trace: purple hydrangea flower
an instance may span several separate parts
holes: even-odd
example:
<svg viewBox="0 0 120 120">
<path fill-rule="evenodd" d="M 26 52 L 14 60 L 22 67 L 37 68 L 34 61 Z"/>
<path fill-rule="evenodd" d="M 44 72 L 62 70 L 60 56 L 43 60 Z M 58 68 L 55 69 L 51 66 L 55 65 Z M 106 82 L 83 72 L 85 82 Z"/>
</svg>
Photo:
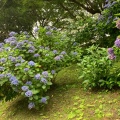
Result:
<svg viewBox="0 0 120 120">
<path fill-rule="evenodd" d="M 24 68 L 25 73 L 26 72 L 29 71 L 29 68 Z"/>
<path fill-rule="evenodd" d="M 45 33 L 47 34 L 46 35 L 50 36 L 51 35 L 53 34 L 49 31 Z"/>
<path fill-rule="evenodd" d="M 42 103 L 47 103 L 47 98 L 46 97 L 42 97 L 40 101 Z"/>
<path fill-rule="evenodd" d="M 27 40 L 22 41 L 25 43 L 26 43 L 30 42 Z"/>
<path fill-rule="evenodd" d="M 34 50 L 28 50 L 28 53 L 34 53 Z"/>
<path fill-rule="evenodd" d="M 9 33 L 9 37 L 10 35 L 11 37 L 16 35 L 17 33 L 13 31 Z"/>
<path fill-rule="evenodd" d="M 55 70 L 52 70 L 51 73 L 54 74 L 55 74 Z"/>
<path fill-rule="evenodd" d="M 28 35 L 28 32 L 26 31 L 23 32 L 24 35 Z"/>
<path fill-rule="evenodd" d="M 29 61 L 28 64 L 30 66 L 34 66 L 35 64 L 35 62 L 31 61 Z"/>
<path fill-rule="evenodd" d="M 111 60 L 117 59 L 115 58 L 117 57 L 113 54 L 109 54 L 108 58 Z"/>
<path fill-rule="evenodd" d="M 72 52 L 72 55 L 77 55 L 79 53 L 76 52 Z"/>
<path fill-rule="evenodd" d="M 1 66 L 0 67 L 0 71 L 3 71 L 5 68 Z"/>
<path fill-rule="evenodd" d="M 27 97 L 31 97 L 33 94 L 31 90 L 27 90 L 29 91 L 25 92 L 25 96 Z"/>
<path fill-rule="evenodd" d="M 45 47 L 46 50 L 50 50 L 50 48 L 49 47 Z"/>
<path fill-rule="evenodd" d="M 41 46 L 38 48 L 43 49 L 44 49 L 44 46 Z"/>
<path fill-rule="evenodd" d="M 41 78 L 41 82 L 45 84 L 47 83 L 47 80 L 45 78 Z"/>
<path fill-rule="evenodd" d="M 116 22 L 116 26 L 119 30 L 120 28 L 120 20 L 119 18 Z"/>
<path fill-rule="evenodd" d="M 53 50 L 53 53 L 56 54 L 59 52 L 57 50 Z"/>
<path fill-rule="evenodd" d="M 54 59 L 57 61 L 60 61 L 61 59 L 61 57 L 60 56 L 56 56 Z"/>
<path fill-rule="evenodd" d="M 17 78 L 14 76 L 10 76 L 9 80 L 11 81 L 9 82 L 16 81 L 17 81 Z"/>
<path fill-rule="evenodd" d="M 33 57 L 37 57 L 41 56 L 37 53 L 33 55 L 35 56 Z"/>
<path fill-rule="evenodd" d="M 0 48 L 0 52 L 4 51 L 3 50 L 3 48 Z"/>
<path fill-rule="evenodd" d="M 12 80 L 11 83 L 13 85 L 18 85 L 19 83 L 20 82 L 16 79 L 14 80 Z"/>
<path fill-rule="evenodd" d="M 10 45 L 13 46 L 17 45 L 17 41 L 12 41 L 11 40 Z"/>
<path fill-rule="evenodd" d="M 6 51 L 10 51 L 11 48 L 10 47 L 6 47 L 5 49 Z"/>
<path fill-rule="evenodd" d="M 1 58 L 0 61 L 1 63 L 5 63 L 6 62 L 6 58 Z"/>
<path fill-rule="evenodd" d="M 31 109 L 35 107 L 35 106 L 34 102 L 30 102 L 28 105 L 28 109 Z"/>
<path fill-rule="evenodd" d="M 6 76 L 8 78 L 12 77 L 12 74 L 11 73 L 7 73 Z M 13 77 L 12 79 L 9 81 L 12 81 Z"/>
<path fill-rule="evenodd" d="M 28 91 L 29 87 L 27 86 L 23 86 L 20 88 L 24 91 Z"/>
<path fill-rule="evenodd" d="M 51 30 L 51 26 L 46 26 L 45 29 L 47 30 Z"/>
<path fill-rule="evenodd" d="M 1 79 L 5 77 L 5 74 L 0 74 L 0 79 Z"/>
<path fill-rule="evenodd" d="M 17 61 L 21 61 L 22 60 L 22 56 L 18 56 L 17 59 Z"/>
<path fill-rule="evenodd" d="M 115 46 L 119 48 L 120 48 L 120 39 L 118 37 L 115 42 Z"/>
<path fill-rule="evenodd" d="M 113 48 L 108 48 L 108 54 L 113 54 L 114 52 Z"/>
<path fill-rule="evenodd" d="M 21 49 L 24 44 L 24 42 L 18 42 L 16 46 L 16 48 Z"/>
<path fill-rule="evenodd" d="M 42 74 L 44 77 L 48 77 L 48 72 L 47 71 L 43 71 Z"/>
<path fill-rule="evenodd" d="M 35 75 L 35 79 L 39 80 L 41 76 L 39 73 Z"/>
<path fill-rule="evenodd" d="M 37 27 L 35 27 L 34 30 L 35 33 L 38 32 L 39 28 Z"/>
<path fill-rule="evenodd" d="M 35 50 L 35 47 L 31 45 L 29 47 L 30 50 Z M 32 42 L 28 42 L 31 44 L 32 44 Z"/>
<path fill-rule="evenodd" d="M 67 53 L 64 51 L 62 51 L 61 54 L 64 55 Z"/>
<path fill-rule="evenodd" d="M 16 63 L 15 65 L 16 67 L 22 65 L 20 63 Z"/>
<path fill-rule="evenodd" d="M 17 61 L 15 57 L 10 56 L 7 58 L 11 60 L 11 62 L 15 63 Z"/>
<path fill-rule="evenodd" d="M 28 81 L 24 84 L 29 85 L 33 84 L 32 83 L 31 81 Z"/>
<path fill-rule="evenodd" d="M 1 43 L 0 44 L 0 48 L 2 48 L 4 44 L 3 42 Z"/>
</svg>

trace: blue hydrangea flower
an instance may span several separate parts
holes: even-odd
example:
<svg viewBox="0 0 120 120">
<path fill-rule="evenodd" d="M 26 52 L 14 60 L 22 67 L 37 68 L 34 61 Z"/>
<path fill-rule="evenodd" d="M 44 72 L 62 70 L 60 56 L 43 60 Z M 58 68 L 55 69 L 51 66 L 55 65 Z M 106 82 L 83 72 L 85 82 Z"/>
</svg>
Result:
<svg viewBox="0 0 120 120">
<path fill-rule="evenodd" d="M 47 80 L 45 78 L 41 78 L 41 82 L 45 84 L 47 84 Z"/>
<path fill-rule="evenodd" d="M 1 58 L 0 61 L 2 63 L 6 62 L 6 58 Z"/>
<path fill-rule="evenodd" d="M 17 61 L 21 61 L 22 60 L 22 56 L 18 56 L 17 59 Z"/>
<path fill-rule="evenodd" d="M 13 85 L 18 85 L 19 83 L 20 82 L 16 79 L 17 80 L 12 80 L 11 83 Z"/>
<path fill-rule="evenodd" d="M 34 102 L 30 102 L 28 105 L 28 109 L 31 109 L 35 107 L 35 106 Z"/>
<path fill-rule="evenodd" d="M 28 91 L 29 87 L 27 86 L 23 86 L 20 88 L 24 91 Z"/>
<path fill-rule="evenodd" d="M 77 55 L 79 53 L 76 52 L 72 52 L 72 55 Z"/>
<path fill-rule="evenodd" d="M 33 55 L 35 56 L 33 57 L 37 57 L 41 56 L 37 53 Z"/>
<path fill-rule="evenodd" d="M 9 80 L 11 81 L 9 82 L 16 81 L 17 81 L 17 78 L 14 76 L 10 76 Z"/>
<path fill-rule="evenodd" d="M 56 56 L 54 59 L 57 61 L 60 61 L 61 59 L 61 57 L 60 56 Z"/>
<path fill-rule="evenodd" d="M 50 36 L 51 35 L 53 34 L 49 31 L 45 33 L 47 34 L 46 35 Z"/>
<path fill-rule="evenodd" d="M 25 43 L 26 43 L 30 42 L 27 40 L 22 41 Z"/>
<path fill-rule="evenodd" d="M 2 48 L 4 44 L 3 42 L 1 43 L 0 44 L 0 48 Z"/>
<path fill-rule="evenodd" d="M 41 46 L 38 48 L 43 49 L 44 49 L 44 46 Z"/>
<path fill-rule="evenodd" d="M 25 73 L 26 72 L 29 71 L 29 68 L 24 68 Z"/>
<path fill-rule="evenodd" d="M 16 46 L 17 45 L 17 41 L 11 41 L 10 44 L 12 46 Z"/>
<path fill-rule="evenodd" d="M 41 75 L 39 73 L 35 75 L 35 79 L 39 80 L 41 77 Z"/>
<path fill-rule="evenodd" d="M 20 63 L 16 63 L 15 65 L 16 67 L 22 65 Z"/>
<path fill-rule="evenodd" d="M 17 33 L 13 31 L 9 33 L 9 37 L 10 35 L 11 37 L 16 35 Z"/>
<path fill-rule="evenodd" d="M 8 58 L 11 62 L 15 63 L 17 60 L 15 57 L 11 56 L 8 57 Z"/>
<path fill-rule="evenodd" d="M 0 67 L 0 71 L 3 71 L 5 68 L 1 66 Z"/>
<path fill-rule="evenodd" d="M 50 48 L 49 47 L 45 47 L 46 50 L 50 50 Z"/>
<path fill-rule="evenodd" d="M 24 44 L 23 40 L 22 42 L 18 42 L 16 46 L 16 48 L 21 49 L 22 49 L 22 48 Z"/>
<path fill-rule="evenodd" d="M 64 55 L 67 53 L 64 51 L 62 51 L 61 54 Z"/>
<path fill-rule="evenodd" d="M 29 61 L 28 64 L 30 66 L 34 66 L 36 64 L 32 61 Z"/>
<path fill-rule="evenodd" d="M 28 81 L 24 84 L 29 85 L 33 84 L 32 83 L 31 81 Z"/>
<path fill-rule="evenodd" d="M 54 74 L 55 74 L 55 70 L 52 70 L 51 73 Z"/>
<path fill-rule="evenodd" d="M 35 33 L 38 32 L 39 28 L 37 27 L 35 27 L 34 30 Z"/>
<path fill-rule="evenodd" d="M 10 51 L 12 49 L 10 47 L 6 47 L 5 49 L 6 51 Z"/>
<path fill-rule="evenodd" d="M 46 31 L 47 30 L 51 30 L 51 26 L 45 26 Z"/>
<path fill-rule="evenodd" d="M 29 91 L 25 92 L 25 96 L 27 97 L 31 97 L 33 94 L 31 90 L 27 90 Z"/>
<path fill-rule="evenodd" d="M 12 74 L 11 73 L 7 73 L 6 76 L 8 78 L 12 77 Z M 13 77 L 12 79 L 9 81 L 12 81 Z"/>
<path fill-rule="evenodd" d="M 34 50 L 28 50 L 28 53 L 34 53 Z"/>
<path fill-rule="evenodd" d="M 5 77 L 5 74 L 0 74 L 0 79 L 1 79 Z"/>
<path fill-rule="evenodd" d="M 40 101 L 42 103 L 47 103 L 47 98 L 46 97 L 42 97 Z"/>
<path fill-rule="evenodd" d="M 23 32 L 24 35 L 28 35 L 28 32 L 26 31 Z"/>
<path fill-rule="evenodd" d="M 53 50 L 53 53 L 56 54 L 59 52 L 57 50 Z"/>
<path fill-rule="evenodd" d="M 44 77 L 48 77 L 48 71 L 43 71 L 42 74 Z"/>
</svg>

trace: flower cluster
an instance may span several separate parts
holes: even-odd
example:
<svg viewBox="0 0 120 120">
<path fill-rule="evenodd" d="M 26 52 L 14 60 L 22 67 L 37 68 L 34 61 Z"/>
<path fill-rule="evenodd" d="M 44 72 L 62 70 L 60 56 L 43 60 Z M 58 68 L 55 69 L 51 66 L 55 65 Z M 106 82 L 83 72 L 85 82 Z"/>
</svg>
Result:
<svg viewBox="0 0 120 120">
<path fill-rule="evenodd" d="M 120 28 L 120 20 L 119 18 L 116 22 L 116 26 L 119 30 Z"/>
</svg>

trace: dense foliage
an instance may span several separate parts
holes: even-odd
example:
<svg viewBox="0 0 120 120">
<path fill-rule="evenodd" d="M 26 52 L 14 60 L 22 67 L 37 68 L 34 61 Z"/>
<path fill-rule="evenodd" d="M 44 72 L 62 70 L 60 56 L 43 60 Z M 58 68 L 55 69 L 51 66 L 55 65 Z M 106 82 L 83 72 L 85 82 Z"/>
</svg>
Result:
<svg viewBox="0 0 120 120">
<path fill-rule="evenodd" d="M 1 79 L 0 84 L 0 95 L 1 99 L 4 98 L 7 100 L 11 99 L 17 95 L 22 95 L 27 98 L 29 103 L 28 108 L 30 109 L 36 107 L 36 108 L 40 106 L 39 104 L 42 103 L 47 103 L 48 98 L 45 94 L 52 84 L 54 80 L 54 76 L 64 67 L 68 66 L 72 63 L 79 61 L 81 56 L 82 50 L 77 48 L 76 46 L 72 46 L 69 44 L 73 44 L 73 41 L 70 42 L 69 38 L 62 33 L 61 35 L 54 27 L 52 28 L 49 26 L 45 28 L 39 27 L 41 28 L 36 28 L 34 29 L 34 33 L 36 37 L 36 39 L 30 36 L 27 32 L 21 32 L 20 36 L 18 34 L 14 32 L 10 32 L 9 36 L 11 36 L 3 41 L 6 43 L 0 43 L 0 78 Z M 70 49 L 67 48 L 69 47 Z"/>
</svg>

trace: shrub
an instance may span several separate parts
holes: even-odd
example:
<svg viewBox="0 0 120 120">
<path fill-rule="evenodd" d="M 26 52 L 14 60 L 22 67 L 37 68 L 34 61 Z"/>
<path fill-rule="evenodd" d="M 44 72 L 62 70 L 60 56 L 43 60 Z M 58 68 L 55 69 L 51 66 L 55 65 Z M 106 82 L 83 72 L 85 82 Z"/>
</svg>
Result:
<svg viewBox="0 0 120 120">
<path fill-rule="evenodd" d="M 59 71 L 64 67 L 68 66 L 72 63 L 76 61 L 79 61 L 81 54 L 82 50 L 77 47 L 73 47 L 70 52 L 67 48 L 70 42 L 70 41 L 67 37 L 50 27 L 45 28 L 39 27 L 41 28 L 35 29 L 36 40 L 30 35 L 26 32 L 21 32 L 21 34 L 20 35 L 14 32 L 9 33 L 10 37 L 4 40 L 6 42 L 4 43 L 0 43 L 0 78 L 1 79 L 0 84 L 0 95 L 1 99 L 5 97 L 6 101 L 11 99 L 17 95 L 22 95 L 28 99 L 28 108 L 30 109 L 36 107 L 34 108 L 39 108 L 39 104 L 42 103 L 47 103 L 47 101 L 49 97 L 45 94 L 52 84 L 52 80 L 55 74 Z M 81 51 L 81 52 L 77 53 L 77 51 Z"/>
</svg>

